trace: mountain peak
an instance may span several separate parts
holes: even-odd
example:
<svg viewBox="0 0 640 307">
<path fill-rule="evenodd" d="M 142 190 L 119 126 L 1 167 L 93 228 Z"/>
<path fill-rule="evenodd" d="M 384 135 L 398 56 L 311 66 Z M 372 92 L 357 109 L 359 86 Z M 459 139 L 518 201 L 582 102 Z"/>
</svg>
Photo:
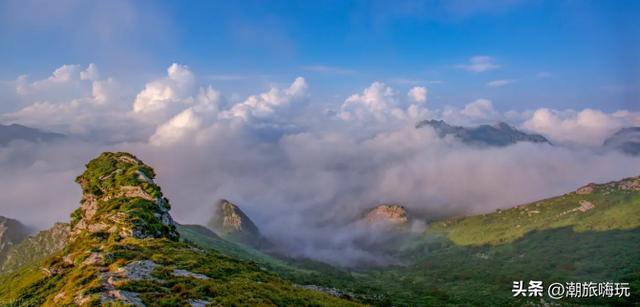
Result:
<svg viewBox="0 0 640 307">
<path fill-rule="evenodd" d="M 43 141 L 43 142 L 56 140 L 65 138 L 65 135 L 60 134 L 41 130 L 13 123 L 15 124 L 5 125 L 0 124 L 0 145 L 4 145 L 8 144 L 13 141 L 18 140 L 26 141 L 31 142 L 36 142 Z"/>
<path fill-rule="evenodd" d="M 220 199 L 215 206 L 215 214 L 207 225 L 219 234 L 219 235 L 226 236 L 245 241 L 248 239 L 255 239 L 261 236 L 257 227 L 249 217 L 236 205 L 225 199 Z"/>
<path fill-rule="evenodd" d="M 72 240 L 87 233 L 118 238 L 134 237 L 143 239 L 147 237 L 177 239 L 178 235 L 175 229 L 175 224 L 169 213 L 170 206 L 168 200 L 164 198 L 160 188 L 153 180 L 155 176 L 154 170 L 136 157 L 128 153 L 116 153 L 106 152 L 87 164 L 85 172 L 76 179 L 82 188 L 83 193 L 81 203 L 81 207 L 72 214 L 71 235 Z"/>
<path fill-rule="evenodd" d="M 616 132 L 611 136 L 604 141 L 603 147 L 608 148 L 615 149 L 627 154 L 632 155 L 640 155 L 640 127 L 627 127 L 621 129 Z"/>
<path fill-rule="evenodd" d="M 425 120 L 416 124 L 417 129 L 422 128 L 427 126 L 432 128 L 440 138 L 450 135 L 460 139 L 463 143 L 482 146 L 506 146 L 514 144 L 518 142 L 547 143 L 551 143 L 546 138 L 538 134 L 530 134 L 520 131 L 504 122 L 498 122 L 492 125 L 486 124 L 473 127 L 452 126 L 441 120 Z"/>
</svg>

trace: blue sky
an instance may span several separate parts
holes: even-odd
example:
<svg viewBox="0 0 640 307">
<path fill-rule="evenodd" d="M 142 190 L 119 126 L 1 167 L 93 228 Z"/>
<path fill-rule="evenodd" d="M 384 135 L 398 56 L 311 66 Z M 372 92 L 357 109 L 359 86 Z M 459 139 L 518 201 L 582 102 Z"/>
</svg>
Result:
<svg viewBox="0 0 640 307">
<path fill-rule="evenodd" d="M 203 223 L 213 199 L 226 198 L 238 203 L 268 232 L 288 242 L 319 242 L 318 246 L 327 246 L 326 236 L 313 237 L 309 231 L 291 232 L 290 227 L 303 230 L 325 223 L 331 213 L 358 212 L 375 203 L 404 203 L 411 209 L 444 213 L 486 212 L 565 193 L 589 182 L 604 182 L 637 175 L 640 159 L 601 148 L 604 141 L 621 128 L 640 125 L 640 1 L 533 1 L 515 0 L 379 1 L 170 1 L 0 0 L 0 124 L 17 123 L 70 136 L 59 144 L 14 142 L 0 149 L 0 214 L 45 227 L 55 220 L 65 220 L 75 208 L 81 192 L 73 182 L 88 161 L 102 151 L 131 151 L 158 170 L 158 181 L 174 205 L 171 213 L 181 222 Z M 417 121 L 440 118 L 451 124 L 468 126 L 503 121 L 523 131 L 544 135 L 555 145 L 522 143 L 502 148 L 477 148 L 449 138 L 440 139 L 430 128 L 414 129 Z"/>
<path fill-rule="evenodd" d="M 151 1 L 94 3 L 70 1 L 46 4 L 27 1 L 1 1 L 0 40 L 0 80 L 12 80 L 23 73 L 41 79 L 63 64 L 96 64 L 109 76 L 140 81 L 161 74 L 173 62 L 184 64 L 217 88 L 249 94 L 259 84 L 287 83 L 297 76 L 304 76 L 311 86 L 310 91 L 318 100 L 339 102 L 375 81 L 381 81 L 403 90 L 417 84 L 429 88 L 431 106 L 462 105 L 479 98 L 491 99 L 496 108 L 502 110 L 520 110 L 544 107 L 581 109 L 590 107 L 608 111 L 623 109 L 636 110 L 640 108 L 640 2 L 636 1 L 507 1 Z M 473 56 L 489 56 L 495 68 L 480 72 L 467 71 L 463 68 Z M 486 86 L 490 81 L 507 80 L 503 86 Z"/>
</svg>

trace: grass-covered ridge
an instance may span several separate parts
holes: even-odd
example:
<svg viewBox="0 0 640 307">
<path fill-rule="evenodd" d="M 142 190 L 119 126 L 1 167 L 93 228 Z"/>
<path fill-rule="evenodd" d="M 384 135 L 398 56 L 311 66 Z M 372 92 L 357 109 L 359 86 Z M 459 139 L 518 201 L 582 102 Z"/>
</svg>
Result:
<svg viewBox="0 0 640 307">
<path fill-rule="evenodd" d="M 254 263 L 232 258 L 212 250 L 200 248 L 189 242 L 180 241 L 175 224 L 169 214 L 169 203 L 153 180 L 155 175 L 152 169 L 129 153 L 105 153 L 87 164 L 87 170 L 77 179 L 83 190 L 82 207 L 72 215 L 71 234 L 68 242 L 62 250 L 44 260 L 34 262 L 9 275 L 1 276 L 0 305 L 25 306 L 63 306 L 68 305 L 91 306 L 99 305 L 118 306 L 125 305 L 172 306 L 199 305 L 326 306 L 347 306 L 359 304 L 322 293 L 301 288 L 259 267 Z"/>
<path fill-rule="evenodd" d="M 635 177 L 605 184 L 591 184 L 575 191 L 561 196 L 486 214 L 441 221 L 430 225 L 430 232 L 437 233 L 443 233 L 456 244 L 464 245 L 502 244 L 511 242 L 533 231 L 570 227 L 577 232 L 588 231 L 599 231 L 633 229 L 640 227 L 640 177 Z"/>
</svg>

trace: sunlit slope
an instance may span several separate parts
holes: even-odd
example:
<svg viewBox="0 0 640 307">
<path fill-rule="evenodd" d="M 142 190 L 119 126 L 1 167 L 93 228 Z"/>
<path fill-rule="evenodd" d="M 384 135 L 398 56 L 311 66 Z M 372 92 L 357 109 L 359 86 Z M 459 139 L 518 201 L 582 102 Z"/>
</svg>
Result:
<svg viewBox="0 0 640 307">
<path fill-rule="evenodd" d="M 85 172 L 76 179 L 83 191 L 81 207 L 72 214 L 69 239 L 61 251 L 40 262 L 36 261 L 1 279 L 0 305 L 25 306 L 98 306 L 159 306 L 213 305 L 220 306 L 348 306 L 357 304 L 321 292 L 304 289 L 258 267 L 255 263 L 229 257 L 209 249 L 202 249 L 192 243 L 182 241 L 169 212 L 170 204 L 153 180 L 155 176 L 154 170 L 129 153 L 104 153 L 89 163 Z"/>
<path fill-rule="evenodd" d="M 461 245 L 501 244 L 513 241 L 532 231 L 568 227 L 577 232 L 592 231 L 622 230 L 640 227 L 640 177 L 633 177 L 619 181 L 602 184 L 591 184 L 581 188 L 576 191 L 560 196 L 487 214 L 441 221 L 430 225 L 429 233 L 443 233 L 456 244 Z"/>
</svg>

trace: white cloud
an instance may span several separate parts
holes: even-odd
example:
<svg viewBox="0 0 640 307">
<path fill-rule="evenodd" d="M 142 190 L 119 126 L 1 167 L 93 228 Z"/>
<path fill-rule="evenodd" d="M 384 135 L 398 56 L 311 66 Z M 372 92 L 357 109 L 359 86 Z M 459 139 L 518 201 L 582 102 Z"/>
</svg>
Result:
<svg viewBox="0 0 640 307">
<path fill-rule="evenodd" d="M 478 73 L 500 68 L 501 66 L 495 63 L 495 59 L 490 56 L 479 55 L 473 57 L 469 59 L 469 63 L 465 64 L 460 64 L 456 67 L 469 71 Z"/>
<path fill-rule="evenodd" d="M 195 87 L 195 77 L 188 67 L 174 63 L 167 69 L 167 76 L 163 78 L 147 83 L 142 91 L 137 95 L 133 104 L 133 111 L 136 113 L 161 113 L 166 112 L 168 108 L 178 105 L 189 103 L 185 99 L 189 98 Z"/>
<path fill-rule="evenodd" d="M 391 87 L 377 81 L 373 83 L 360 94 L 354 94 L 345 100 L 338 115 L 339 118 L 345 120 L 367 120 L 374 119 L 380 121 L 385 121 L 391 118 L 399 119 L 404 117 L 404 111 L 398 107 L 398 97 Z"/>
<path fill-rule="evenodd" d="M 411 88 L 408 93 L 409 98 L 413 100 L 414 102 L 419 103 L 423 103 L 427 101 L 427 95 L 428 91 L 426 87 L 423 87 L 417 86 L 412 88 Z"/>
<path fill-rule="evenodd" d="M 454 107 L 445 107 L 441 114 L 441 118 L 450 124 L 463 125 L 472 125 L 488 123 L 503 119 L 501 114 L 494 109 L 491 101 L 487 99 L 482 98 L 474 101 L 464 106 L 462 109 Z"/>
<path fill-rule="evenodd" d="M 79 65 L 64 65 L 58 68 L 47 78 L 30 83 L 25 75 L 18 77 L 15 83 L 16 91 L 27 106 L 16 111 L 0 115 L 0 119 L 9 122 L 17 122 L 35 127 L 46 128 L 65 133 L 84 135 L 99 131 L 103 134 L 108 134 L 112 136 L 121 135 L 117 130 L 129 128 L 126 118 L 125 105 L 121 103 L 125 101 L 123 93 L 127 92 L 121 85 L 112 78 L 100 79 L 97 66 L 92 63 L 85 70 Z M 132 137 L 136 133 L 129 133 L 128 137 Z"/>
<path fill-rule="evenodd" d="M 595 146 L 600 146 L 606 138 L 619 129 L 625 126 L 635 126 L 640 125 L 640 113 L 636 113 L 625 111 L 620 111 L 613 113 L 605 113 L 599 110 L 589 109 L 585 109 L 579 112 L 571 110 L 559 111 L 546 108 L 542 108 L 534 111 L 530 118 L 525 121 L 522 126 L 527 129 L 547 136 L 553 140 L 559 142 L 566 142 L 584 145 Z"/>
<path fill-rule="evenodd" d="M 498 80 L 494 80 L 486 83 L 487 86 L 492 87 L 499 87 L 514 83 L 516 82 L 516 80 L 510 79 L 502 79 Z"/>
<path fill-rule="evenodd" d="M 165 123 L 158 126 L 155 132 L 149 139 L 150 143 L 154 145 L 169 145 L 177 143 L 199 131 L 207 125 L 216 121 L 219 107 L 219 102 L 221 97 L 220 93 L 214 90 L 210 86 L 206 89 L 202 88 L 196 98 L 196 103 L 192 106 L 182 111 Z"/>
<path fill-rule="evenodd" d="M 150 143 L 156 145 L 162 145 L 174 143 L 182 139 L 187 134 L 198 130 L 201 126 L 201 121 L 192 108 L 187 108 L 187 109 L 179 113 L 166 123 L 159 126 L 154 135 L 150 139 Z"/>
<path fill-rule="evenodd" d="M 91 80 L 81 77 L 87 73 L 83 71 L 81 65 L 64 65 L 54 70 L 54 71 L 49 77 L 31 82 L 29 80 L 29 76 L 25 75 L 20 76 L 15 80 L 16 92 L 23 101 L 31 102 L 36 101 L 47 101 L 54 102 L 67 101 L 80 95 L 84 96 L 91 91 Z M 90 64 L 88 69 L 96 70 L 95 64 Z"/>
<path fill-rule="evenodd" d="M 99 78 L 99 73 L 97 67 L 94 63 L 90 63 L 86 70 L 80 72 L 80 79 L 83 80 L 88 80 L 92 81 L 100 79 Z"/>
<path fill-rule="evenodd" d="M 244 101 L 235 105 L 228 110 L 222 113 L 222 118 L 239 118 L 245 121 L 247 121 L 253 118 L 263 118 L 269 116 L 274 113 L 275 109 L 281 107 L 285 106 L 297 100 L 304 98 L 308 86 L 304 78 L 298 76 L 288 88 L 283 90 L 273 87 L 267 92 L 257 95 L 250 96 Z"/>
</svg>

